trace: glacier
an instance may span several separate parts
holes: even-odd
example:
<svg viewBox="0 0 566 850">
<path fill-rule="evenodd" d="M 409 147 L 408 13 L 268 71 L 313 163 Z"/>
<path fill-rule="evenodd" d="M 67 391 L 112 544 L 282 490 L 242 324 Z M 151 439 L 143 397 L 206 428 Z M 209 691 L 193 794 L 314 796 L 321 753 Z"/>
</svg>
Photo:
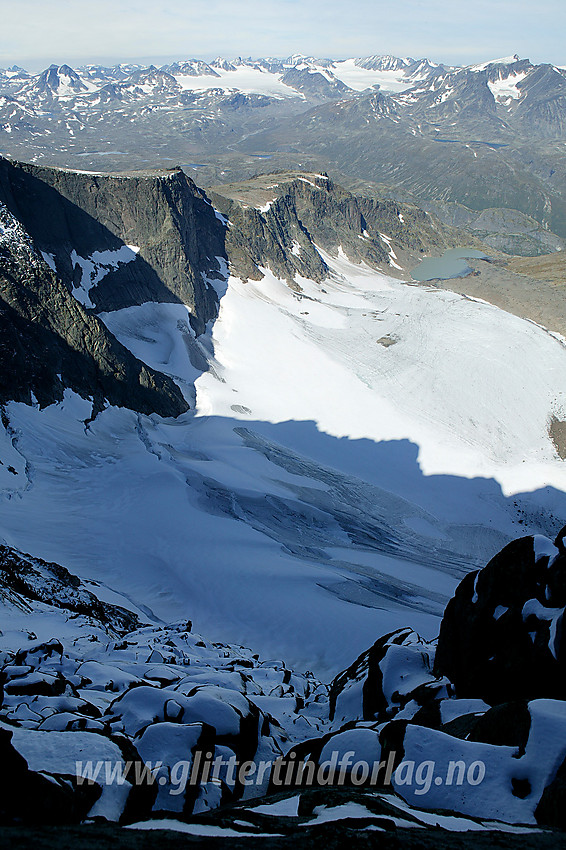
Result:
<svg viewBox="0 0 566 850">
<path fill-rule="evenodd" d="M 9 402 L 3 416 L 0 536 L 7 545 L 65 565 L 84 581 L 96 582 L 98 598 L 122 604 L 155 624 L 191 617 L 198 631 L 215 640 L 239 642 L 324 678 L 335 674 L 383 633 L 410 623 L 425 637 L 434 638 L 446 602 L 465 573 L 481 565 L 521 531 L 553 536 L 562 525 L 566 504 L 566 473 L 548 434 L 550 417 L 566 418 L 562 377 L 566 363 L 564 340 L 486 303 L 432 287 L 408 284 L 321 251 L 332 272 L 322 284 L 298 278 L 293 288 L 264 269 L 264 280 L 244 282 L 231 276 L 219 286 L 220 312 L 202 336 L 195 336 L 183 304 L 145 304 L 101 315 L 108 328 L 141 360 L 175 378 L 193 409 L 174 420 L 109 406 L 90 423 L 91 403 L 66 390 L 64 402 L 44 408 Z"/>
</svg>

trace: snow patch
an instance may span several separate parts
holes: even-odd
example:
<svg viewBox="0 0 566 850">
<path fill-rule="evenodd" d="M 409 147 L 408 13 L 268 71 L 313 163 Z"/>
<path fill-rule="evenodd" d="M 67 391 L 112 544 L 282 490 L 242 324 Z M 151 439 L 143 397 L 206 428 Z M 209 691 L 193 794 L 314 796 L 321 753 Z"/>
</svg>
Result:
<svg viewBox="0 0 566 850">
<path fill-rule="evenodd" d="M 118 249 L 94 252 L 90 257 L 83 258 L 73 249 L 71 253 L 71 261 L 74 267 L 78 265 L 82 271 L 80 284 L 73 289 L 73 296 L 84 306 L 90 308 L 94 307 L 89 294 L 92 288 L 96 286 L 108 273 L 115 270 L 121 265 L 126 264 L 135 260 L 140 250 L 138 246 L 125 245 Z"/>
<path fill-rule="evenodd" d="M 48 253 L 41 250 L 41 255 L 43 259 L 52 271 L 57 272 L 55 261 L 55 255 L 52 253 Z"/>
<path fill-rule="evenodd" d="M 488 81 L 488 85 L 494 97 L 497 101 L 502 102 L 519 99 L 523 96 L 523 92 L 517 87 L 520 82 L 526 78 L 528 72 L 516 73 L 495 81 Z"/>
</svg>

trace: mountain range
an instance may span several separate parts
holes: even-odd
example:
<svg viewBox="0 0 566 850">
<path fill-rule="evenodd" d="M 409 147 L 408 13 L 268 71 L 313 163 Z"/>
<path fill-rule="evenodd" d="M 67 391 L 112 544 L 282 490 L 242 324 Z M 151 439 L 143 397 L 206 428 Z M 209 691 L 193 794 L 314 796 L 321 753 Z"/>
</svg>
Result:
<svg viewBox="0 0 566 850">
<path fill-rule="evenodd" d="M 287 59 L 185 60 L 162 66 L 53 66 L 34 76 L 15 66 L 0 73 L 0 747 L 8 782 L 0 786 L 0 844 L 150 846 L 149 829 L 163 847 L 182 839 L 239 847 L 248 837 L 272 847 L 367 845 L 455 847 L 454 831 L 469 833 L 464 845 L 492 846 L 520 836 L 527 848 L 562 846 L 566 792 L 566 652 L 562 625 L 566 609 L 566 369 L 564 121 L 566 71 L 512 57 L 463 68 L 386 55 L 336 61 L 297 55 Z M 348 763 L 334 785 L 323 776 L 334 758 Z M 302 784 L 303 767 L 317 780 Z"/>
<path fill-rule="evenodd" d="M 566 181 L 562 153 L 566 119 L 566 69 L 547 64 L 537 65 L 515 56 L 462 68 L 449 67 L 428 61 L 379 56 L 335 61 L 297 55 L 286 59 L 186 60 L 159 67 L 126 65 L 81 67 L 53 66 L 34 76 L 17 67 L 0 72 L 0 151 L 23 160 L 87 170 L 116 171 L 181 165 L 206 187 L 283 169 L 327 170 L 340 183 L 359 190 L 361 184 L 380 185 L 399 200 L 414 200 L 422 206 L 441 202 L 449 207 L 435 210 L 449 221 L 456 205 L 479 212 L 486 209 L 515 210 L 561 238 L 566 238 Z M 547 247 L 527 240 L 519 253 L 543 253 Z"/>
</svg>

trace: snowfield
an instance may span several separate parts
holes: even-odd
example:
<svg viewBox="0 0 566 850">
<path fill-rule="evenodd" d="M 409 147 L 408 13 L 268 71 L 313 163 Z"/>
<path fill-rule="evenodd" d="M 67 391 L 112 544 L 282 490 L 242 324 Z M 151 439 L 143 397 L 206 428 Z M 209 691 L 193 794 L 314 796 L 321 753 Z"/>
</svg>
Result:
<svg viewBox="0 0 566 850">
<path fill-rule="evenodd" d="M 355 91 L 363 91 L 377 85 L 383 90 L 390 92 L 403 92 L 415 82 L 408 78 L 403 69 L 395 70 L 371 70 L 358 65 L 356 59 L 347 59 L 335 62 L 331 69 L 336 78 Z"/>
<path fill-rule="evenodd" d="M 517 85 L 527 77 L 527 72 L 511 74 L 494 82 L 488 81 L 488 85 L 495 99 L 499 101 L 509 101 L 513 99 L 517 100 L 521 98 L 522 94 Z"/>
<path fill-rule="evenodd" d="M 183 305 L 148 304 L 102 315 L 108 327 L 138 358 L 176 378 L 193 409 L 174 421 L 109 407 L 87 426 L 92 405 L 67 391 L 64 402 L 44 410 L 11 402 L 7 407 L 8 432 L 0 431 L 3 506 L 0 535 L 10 546 L 62 564 L 82 578 L 100 582 L 98 590 L 155 623 L 191 617 L 197 630 L 212 639 L 251 645 L 264 655 L 329 678 L 390 629 L 411 624 L 427 638 L 435 637 L 444 606 L 464 572 L 486 563 L 507 541 L 528 532 L 554 536 L 566 517 L 566 472 L 547 433 L 551 416 L 566 420 L 565 345 L 543 329 L 486 304 L 447 291 L 401 283 L 362 266 L 323 255 L 334 273 L 320 285 L 300 278 L 297 292 L 266 270 L 262 282 L 229 279 L 221 291 L 220 315 L 204 336 L 195 338 Z"/>
<path fill-rule="evenodd" d="M 281 81 L 281 74 L 275 74 L 263 69 L 246 65 L 241 65 L 232 70 L 225 70 L 221 68 L 215 68 L 218 78 L 209 75 L 193 76 L 185 74 L 176 74 L 175 79 L 183 90 L 194 91 L 205 91 L 211 89 L 220 89 L 228 91 L 237 90 L 245 93 L 265 95 L 278 98 L 294 98 L 305 99 L 301 93 Z"/>
<path fill-rule="evenodd" d="M 260 94 L 280 98 L 305 98 L 301 93 L 282 81 L 283 73 L 276 73 L 258 67 L 242 64 L 233 69 L 227 70 L 217 67 L 213 67 L 218 77 L 207 75 L 193 76 L 185 74 L 174 74 L 176 81 L 185 91 L 205 91 L 210 89 L 237 90 L 245 93 Z M 312 60 L 291 66 L 301 70 L 310 69 L 310 73 L 318 73 L 330 81 L 337 79 L 354 91 L 363 91 L 377 85 L 382 89 L 389 92 L 403 92 L 415 82 L 405 74 L 403 69 L 396 70 L 370 70 L 358 65 L 356 59 L 348 59 L 335 62 L 328 69 Z"/>
</svg>

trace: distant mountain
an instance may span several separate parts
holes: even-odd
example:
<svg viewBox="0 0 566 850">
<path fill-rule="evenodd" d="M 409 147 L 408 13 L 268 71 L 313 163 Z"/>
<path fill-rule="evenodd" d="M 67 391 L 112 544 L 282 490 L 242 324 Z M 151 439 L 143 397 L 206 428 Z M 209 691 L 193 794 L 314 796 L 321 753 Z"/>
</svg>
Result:
<svg viewBox="0 0 566 850">
<path fill-rule="evenodd" d="M 149 68 L 135 71 L 119 84 L 122 91 L 133 91 L 142 90 L 138 93 L 156 95 L 179 92 L 180 87 L 174 76 L 170 73 L 163 69 L 158 69 L 151 65 Z"/>
<path fill-rule="evenodd" d="M 326 100 L 342 97 L 351 90 L 346 85 L 329 71 L 323 68 L 317 69 L 304 63 L 287 70 L 280 79 L 282 83 L 302 93 L 307 97 Z"/>
<path fill-rule="evenodd" d="M 341 73 L 344 61 L 295 54 L 284 59 L 261 58 L 256 60 L 237 58 L 230 61 L 220 56 L 210 63 L 194 59 L 179 61 L 162 66 L 159 70 L 176 78 L 210 78 L 210 90 L 219 84 L 223 89 L 244 90 L 248 93 L 263 94 L 268 80 L 242 80 L 241 71 L 258 71 L 270 77 L 271 86 L 276 89 L 278 81 L 299 97 L 312 95 L 316 99 L 331 99 L 353 90 Z M 133 64 L 121 64 L 110 67 L 91 65 L 82 66 L 76 70 L 67 65 L 51 66 L 40 74 L 34 76 L 15 66 L 8 70 L 0 70 L 0 91 L 9 89 L 20 101 L 43 99 L 47 97 L 70 99 L 74 96 L 97 92 L 110 83 L 136 82 L 140 75 L 155 73 L 156 69 L 153 65 L 148 68 Z M 362 72 L 375 73 L 375 85 L 384 83 L 381 75 L 385 72 L 391 75 L 389 80 L 396 90 L 401 86 L 409 87 L 411 82 L 436 72 L 439 67 L 427 60 L 401 59 L 390 56 L 372 56 L 348 60 Z M 308 83 L 305 72 L 320 76 L 315 84 Z M 185 79 L 184 88 L 191 90 L 191 84 Z M 366 87 L 373 85 L 370 79 Z M 92 98 L 93 103 L 99 102 Z"/>
<path fill-rule="evenodd" d="M 454 202 L 476 210 L 499 208 L 518 210 L 561 236 L 566 236 L 566 167 L 562 154 L 566 125 L 566 70 L 547 64 L 536 65 L 515 55 L 456 69 L 421 58 L 375 55 L 338 60 L 297 54 L 282 58 L 187 59 L 158 67 L 121 64 L 110 67 L 90 65 L 77 69 L 54 65 L 34 77 L 17 67 L 0 72 L 0 151 L 25 159 L 92 170 L 129 170 L 160 162 L 169 167 L 181 164 L 198 171 L 203 185 L 243 179 L 261 171 L 304 167 L 320 171 L 332 169 L 350 179 L 384 183 L 427 202 Z"/>
<path fill-rule="evenodd" d="M 220 77 L 212 67 L 203 61 L 191 60 L 193 61 L 177 62 L 167 66 L 163 66 L 162 70 L 172 75 L 194 76 L 193 77 L 203 76 Z M 234 70 L 233 66 L 228 65 L 222 70 Z"/>
<path fill-rule="evenodd" d="M 523 79 L 517 82 L 518 98 L 511 102 L 509 107 L 514 119 L 523 132 L 531 133 L 551 139 L 560 139 L 566 132 L 566 79 L 560 71 L 550 65 L 542 65 L 535 68 Z"/>
<path fill-rule="evenodd" d="M 88 91 L 89 87 L 73 69 L 67 65 L 58 66 L 52 65 L 38 76 L 22 87 L 21 94 L 33 101 L 46 98 L 70 98 L 84 92 Z"/>
<path fill-rule="evenodd" d="M 402 59 L 392 56 L 383 56 L 375 55 L 356 60 L 356 65 L 369 70 L 384 71 L 394 71 L 405 70 L 414 63 L 414 59 Z"/>
<path fill-rule="evenodd" d="M 505 126 L 498 114 L 496 103 L 485 73 L 474 73 L 465 69 L 457 71 L 440 74 L 429 80 L 421 82 L 396 98 L 397 105 L 402 107 L 407 117 L 428 123 L 457 120 L 460 128 L 465 123 L 480 121 L 491 124 L 490 131 L 497 132 Z"/>
</svg>

